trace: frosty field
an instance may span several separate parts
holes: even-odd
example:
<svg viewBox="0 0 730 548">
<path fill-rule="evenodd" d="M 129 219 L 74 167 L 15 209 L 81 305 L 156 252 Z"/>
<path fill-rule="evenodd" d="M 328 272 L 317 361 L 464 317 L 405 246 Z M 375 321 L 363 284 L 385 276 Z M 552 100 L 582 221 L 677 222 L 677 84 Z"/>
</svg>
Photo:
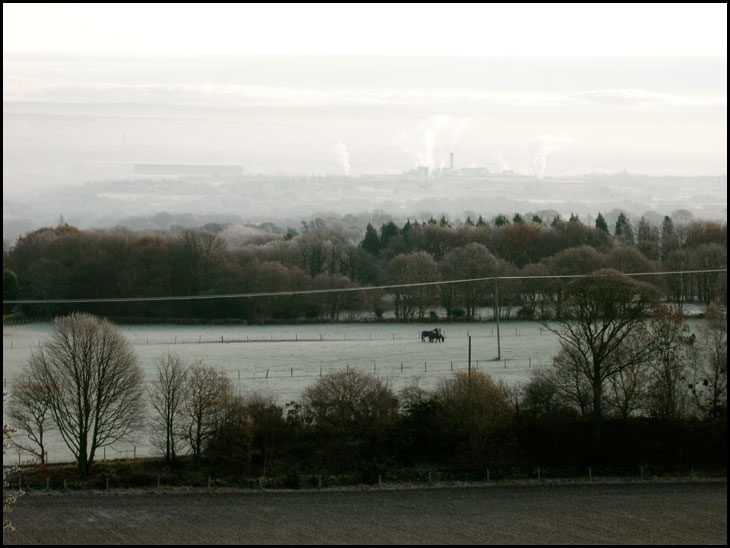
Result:
<svg viewBox="0 0 730 548">
<path fill-rule="evenodd" d="M 558 338 L 538 322 L 500 322 L 498 351 L 497 324 L 491 323 L 440 324 L 446 340 L 442 343 L 421 342 L 420 331 L 433 329 L 437 325 L 426 323 L 396 324 L 358 323 L 340 324 L 262 326 L 176 326 L 166 325 L 120 326 L 121 331 L 133 345 L 146 376 L 146 384 L 151 382 L 157 359 L 172 351 L 188 362 L 199 360 L 224 372 L 242 395 L 256 392 L 271 394 L 280 405 L 299 398 L 303 390 L 320 376 L 332 371 L 355 367 L 389 381 L 395 391 L 414 385 L 429 390 L 435 388 L 440 380 L 468 368 L 468 341 L 471 336 L 471 367 L 512 385 L 529 380 L 530 371 L 550 364 L 559 347 Z M 14 379 L 25 368 L 32 351 L 42 346 L 52 330 L 49 322 L 3 327 L 3 382 L 6 389 L 11 390 Z M 141 433 L 135 443 L 106 448 L 106 458 L 141 456 L 151 454 L 147 433 Z M 49 461 L 71 460 L 70 454 L 62 443 L 54 438 L 48 446 Z M 10 450 L 3 462 L 18 462 L 18 451 Z M 704 320 L 689 320 L 690 330 L 698 331 Z M 20 460 L 25 461 L 29 455 L 21 453 Z"/>
</svg>

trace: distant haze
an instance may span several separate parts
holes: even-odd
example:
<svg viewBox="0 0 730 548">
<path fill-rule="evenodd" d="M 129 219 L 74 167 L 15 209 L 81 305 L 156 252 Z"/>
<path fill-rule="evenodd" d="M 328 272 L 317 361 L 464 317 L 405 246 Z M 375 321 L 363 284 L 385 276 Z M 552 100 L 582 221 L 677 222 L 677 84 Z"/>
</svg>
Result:
<svg viewBox="0 0 730 548">
<path fill-rule="evenodd" d="M 197 58 L 54 56 L 35 54 L 4 54 L 4 192 L 18 198 L 26 190 L 58 184 L 76 184 L 114 176 L 119 165 L 156 162 L 242 165 L 246 173 L 331 174 L 397 173 L 422 165 L 432 168 L 446 166 L 453 151 L 460 167 L 475 166 L 554 176 L 623 171 L 656 175 L 717 175 L 726 173 L 726 60 L 721 58 L 601 58 L 591 59 L 483 58 L 201 57 Z"/>
</svg>

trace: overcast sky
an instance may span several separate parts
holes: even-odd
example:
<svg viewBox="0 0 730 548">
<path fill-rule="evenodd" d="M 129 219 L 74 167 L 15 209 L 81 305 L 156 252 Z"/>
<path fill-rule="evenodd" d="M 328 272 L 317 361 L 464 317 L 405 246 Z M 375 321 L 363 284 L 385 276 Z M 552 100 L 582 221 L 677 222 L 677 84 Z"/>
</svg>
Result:
<svg viewBox="0 0 730 548">
<path fill-rule="evenodd" d="M 139 161 L 241 164 L 247 172 L 355 174 L 404 171 L 420 165 L 442 167 L 454 151 L 458 167 L 485 166 L 494 171 L 506 169 L 542 176 L 628 170 L 636 173 L 704 176 L 727 173 L 726 87 L 727 4 L 23 4 L 3 3 L 4 191 L 104 176 L 87 166 Z M 74 171 L 72 164 L 86 166 L 82 172 Z"/>
<path fill-rule="evenodd" d="M 215 3 L 69 4 L 3 3 L 3 52 L 183 53 L 252 54 L 339 54 L 507 56 L 560 56 L 727 55 L 727 7 L 726 3 L 532 4 L 321 4 L 219 4 Z"/>
</svg>

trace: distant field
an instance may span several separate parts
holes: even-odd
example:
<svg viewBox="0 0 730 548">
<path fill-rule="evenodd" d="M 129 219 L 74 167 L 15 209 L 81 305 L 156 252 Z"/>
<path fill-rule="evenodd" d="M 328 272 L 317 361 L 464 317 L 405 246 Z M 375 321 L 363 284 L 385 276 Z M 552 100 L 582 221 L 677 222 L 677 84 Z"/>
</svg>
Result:
<svg viewBox="0 0 730 548">
<path fill-rule="evenodd" d="M 172 351 L 189 361 L 200 360 L 225 372 L 242 394 L 259 392 L 271 394 L 282 405 L 299 397 L 303 389 L 328 372 L 350 368 L 358 368 L 388 380 L 396 391 L 413 384 L 426 389 L 434 389 L 440 380 L 468 368 L 468 341 L 471 336 L 473 368 L 511 385 L 528 380 L 531 371 L 550 364 L 559 347 L 558 338 L 537 322 L 499 322 L 499 349 L 496 323 L 439 324 L 446 338 L 444 343 L 420 342 L 420 331 L 434 328 L 432 324 L 387 324 L 367 323 L 265 326 L 179 326 L 165 325 L 121 326 L 121 330 L 133 345 L 149 381 L 152 377 L 156 359 Z M 4 386 L 11 387 L 14 379 L 25 366 L 32 351 L 38 348 L 51 332 L 51 324 L 36 323 L 3 328 L 3 366 Z M 141 435 L 136 445 L 120 445 L 107 449 L 107 458 L 149 455 L 147 435 Z M 56 462 L 71 458 L 64 445 L 57 440 L 49 444 L 49 459 Z M 698 331 L 704 320 L 688 320 L 691 329 Z M 18 455 L 11 452 L 3 461 L 17 463 Z"/>
</svg>

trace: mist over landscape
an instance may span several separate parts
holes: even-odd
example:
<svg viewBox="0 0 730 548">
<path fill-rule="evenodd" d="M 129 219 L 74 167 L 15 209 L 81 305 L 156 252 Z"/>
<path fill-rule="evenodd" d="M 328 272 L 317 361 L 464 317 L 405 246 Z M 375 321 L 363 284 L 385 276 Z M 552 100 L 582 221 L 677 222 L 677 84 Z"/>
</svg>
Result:
<svg viewBox="0 0 730 548">
<path fill-rule="evenodd" d="M 137 230 L 203 225 L 210 222 L 298 227 L 302 219 L 354 216 L 361 230 L 375 216 L 403 220 L 445 216 L 455 224 L 470 218 L 543 212 L 578 215 L 591 224 L 599 212 L 626 211 L 636 223 L 642 215 L 654 223 L 675 212 L 684 218 L 726 221 L 726 60 L 712 57 L 554 58 L 367 56 L 113 55 L 4 53 L 3 148 L 3 236 L 9 244 L 30 230 L 64 221 L 80 228 L 125 226 Z"/>
</svg>

